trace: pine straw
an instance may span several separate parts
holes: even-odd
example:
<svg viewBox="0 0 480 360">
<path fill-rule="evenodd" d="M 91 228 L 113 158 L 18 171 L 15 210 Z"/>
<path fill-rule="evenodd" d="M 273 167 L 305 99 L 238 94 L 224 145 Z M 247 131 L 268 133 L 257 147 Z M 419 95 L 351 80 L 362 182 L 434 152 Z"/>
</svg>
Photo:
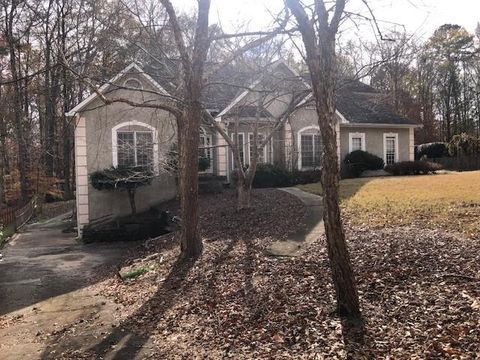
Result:
<svg viewBox="0 0 480 360">
<path fill-rule="evenodd" d="M 202 230 L 206 240 L 203 256 L 195 262 L 183 263 L 177 261 L 178 248 L 168 236 L 151 245 L 150 253 L 161 252 L 160 260 L 155 260 L 159 271 L 126 283 L 114 277 L 98 285 L 99 291 L 125 306 L 118 318 L 121 331 L 133 331 L 151 338 L 157 347 L 151 357 L 157 359 L 219 359 L 224 358 L 247 359 L 330 358 L 374 359 L 459 358 L 470 359 L 480 356 L 480 283 L 477 277 L 480 270 L 480 242 L 442 232 L 413 227 L 405 227 L 377 230 L 349 226 L 347 232 L 352 259 L 356 272 L 365 322 L 365 327 L 349 325 L 331 314 L 334 304 L 334 296 L 329 271 L 324 238 L 312 245 L 303 257 L 291 259 L 279 259 L 266 256 L 263 249 L 274 239 L 285 237 L 287 232 L 302 223 L 303 213 L 298 203 L 287 194 L 267 190 L 256 192 L 255 203 L 259 210 L 237 214 L 232 210 L 233 198 L 225 195 L 202 204 Z"/>
</svg>

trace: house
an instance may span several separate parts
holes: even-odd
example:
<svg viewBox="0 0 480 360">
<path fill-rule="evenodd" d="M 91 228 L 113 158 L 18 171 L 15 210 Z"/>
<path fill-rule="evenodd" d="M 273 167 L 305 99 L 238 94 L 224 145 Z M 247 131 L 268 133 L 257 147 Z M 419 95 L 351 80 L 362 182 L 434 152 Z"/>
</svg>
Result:
<svg viewBox="0 0 480 360">
<path fill-rule="evenodd" d="M 164 165 L 176 142 L 176 125 L 174 117 L 166 111 L 151 107 L 135 107 L 125 102 L 114 102 L 106 106 L 97 93 L 93 93 L 67 113 L 76 120 L 75 141 L 77 218 L 80 237 L 82 228 L 92 221 L 109 215 L 118 216 L 128 214 L 130 209 L 127 197 L 114 192 L 95 190 L 89 183 L 89 176 L 92 172 L 114 166 L 151 164 L 156 176 L 152 184 L 137 190 L 137 209 L 141 211 L 176 196 L 177 188 L 175 176 L 166 170 Z M 309 170 L 320 166 L 321 141 L 315 109 L 312 104 L 309 83 L 282 61 L 278 61 L 254 76 L 244 76 L 229 68 L 219 72 L 213 86 L 207 86 L 204 93 L 204 104 L 217 123 L 233 138 L 236 132 L 243 165 L 248 165 L 253 152 L 253 138 L 255 131 L 260 141 L 273 132 L 273 136 L 267 146 L 259 150 L 259 162 L 279 164 L 290 169 Z M 359 149 L 368 151 L 383 158 L 386 164 L 414 159 L 414 129 L 419 126 L 413 121 L 393 113 L 385 104 L 383 95 L 371 87 L 359 81 L 341 81 L 337 94 L 337 132 L 338 154 L 341 160 L 350 152 Z M 155 104 L 167 101 L 172 86 L 164 72 L 149 68 L 143 68 L 133 63 L 104 85 L 97 92 L 110 99 L 127 99 L 136 103 Z M 232 153 L 223 137 L 210 124 L 204 123 L 201 128 L 200 145 L 202 154 L 210 160 L 212 166 L 206 171 L 229 179 L 234 167 Z M 245 85 L 230 86 L 234 80 Z M 288 121 L 282 123 L 281 119 L 287 116 Z"/>
</svg>

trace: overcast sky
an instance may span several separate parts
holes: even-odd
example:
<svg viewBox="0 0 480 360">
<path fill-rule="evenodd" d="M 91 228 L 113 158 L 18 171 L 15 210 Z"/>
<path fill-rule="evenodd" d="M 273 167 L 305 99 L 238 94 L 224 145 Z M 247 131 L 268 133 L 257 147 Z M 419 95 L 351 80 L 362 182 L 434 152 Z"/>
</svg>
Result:
<svg viewBox="0 0 480 360">
<path fill-rule="evenodd" d="M 401 29 L 403 25 L 409 33 L 416 33 L 418 38 L 428 38 L 436 28 L 445 23 L 453 23 L 461 25 L 473 33 L 480 18 L 480 0 L 368 0 L 384 32 L 393 28 Z M 274 13 L 278 12 L 283 5 L 283 0 L 212 0 L 212 22 L 217 22 L 219 18 L 223 28 L 231 31 L 234 26 L 248 21 L 251 29 L 260 27 L 271 22 L 271 17 L 266 9 Z M 368 16 L 368 11 L 360 0 L 348 0 L 347 11 L 359 12 Z M 174 0 L 175 5 L 184 10 L 196 5 L 196 0 Z M 357 35 L 359 32 L 351 21 L 344 24 L 344 30 L 353 30 Z M 360 30 L 361 36 L 370 36 L 371 30 L 367 25 L 363 25 Z M 390 23 L 397 23 L 401 25 L 395 25 Z"/>
</svg>

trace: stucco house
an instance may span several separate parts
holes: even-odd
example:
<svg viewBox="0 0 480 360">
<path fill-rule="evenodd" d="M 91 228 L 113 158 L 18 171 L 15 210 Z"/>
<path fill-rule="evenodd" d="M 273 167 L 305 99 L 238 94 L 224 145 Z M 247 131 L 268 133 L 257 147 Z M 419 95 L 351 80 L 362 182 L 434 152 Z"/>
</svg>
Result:
<svg viewBox="0 0 480 360">
<path fill-rule="evenodd" d="M 89 173 L 113 166 L 152 164 L 156 176 L 152 184 L 139 189 L 137 195 L 137 210 L 141 211 L 176 196 L 177 190 L 175 176 L 165 170 L 163 165 L 176 141 L 176 127 L 174 117 L 168 112 L 150 107 L 134 107 L 124 102 L 114 102 L 106 106 L 97 94 L 93 93 L 66 114 L 75 118 L 75 146 L 77 219 L 80 237 L 83 227 L 96 219 L 111 215 L 118 216 L 128 214 L 130 210 L 127 196 L 113 192 L 95 190 L 89 183 Z M 217 122 L 232 138 L 236 132 L 243 165 L 249 165 L 252 149 L 254 126 L 260 140 L 273 131 L 274 135 L 268 145 L 260 149 L 259 162 L 274 163 L 292 169 L 306 170 L 319 167 L 321 142 L 315 109 L 310 101 L 311 95 L 308 82 L 281 60 L 253 76 L 243 78 L 245 86 L 230 86 L 234 75 L 230 68 L 218 75 L 214 85 L 205 88 L 204 105 Z M 371 87 L 358 81 L 341 81 L 337 93 L 337 132 L 338 154 L 341 160 L 351 151 L 359 149 L 368 151 L 383 158 L 386 164 L 414 159 L 414 129 L 419 126 L 413 121 L 393 113 L 385 104 L 383 95 Z M 152 104 L 168 100 L 168 95 L 172 86 L 164 72 L 133 63 L 97 90 L 109 99 L 128 99 L 138 103 Z M 228 181 L 234 167 L 232 153 L 223 137 L 218 134 L 210 123 L 201 126 L 200 148 L 204 156 L 210 159 L 211 165 L 207 171 L 223 177 Z M 286 113 L 289 119 L 278 126 Z"/>
</svg>

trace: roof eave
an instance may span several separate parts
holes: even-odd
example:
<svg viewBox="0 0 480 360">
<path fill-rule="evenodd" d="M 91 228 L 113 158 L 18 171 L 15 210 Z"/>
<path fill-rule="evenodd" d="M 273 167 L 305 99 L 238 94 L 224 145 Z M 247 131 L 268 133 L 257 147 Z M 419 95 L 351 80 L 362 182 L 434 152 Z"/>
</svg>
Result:
<svg viewBox="0 0 480 360">
<path fill-rule="evenodd" d="M 137 69 L 138 73 L 144 76 L 149 82 L 161 92 L 166 95 L 170 94 L 156 81 L 134 62 L 133 62 L 125 68 L 99 88 L 98 87 L 98 92 L 102 94 L 113 84 L 132 69 Z M 91 94 L 81 102 L 69 111 L 64 114 L 68 117 L 73 117 L 82 110 L 94 100 L 98 97 L 97 92 L 94 92 Z"/>
<path fill-rule="evenodd" d="M 341 126 L 346 127 L 369 127 L 373 128 L 377 127 L 377 128 L 381 127 L 386 128 L 421 128 L 424 126 L 420 124 L 403 124 L 381 123 L 362 123 L 350 122 L 348 123 L 341 123 Z"/>
</svg>

